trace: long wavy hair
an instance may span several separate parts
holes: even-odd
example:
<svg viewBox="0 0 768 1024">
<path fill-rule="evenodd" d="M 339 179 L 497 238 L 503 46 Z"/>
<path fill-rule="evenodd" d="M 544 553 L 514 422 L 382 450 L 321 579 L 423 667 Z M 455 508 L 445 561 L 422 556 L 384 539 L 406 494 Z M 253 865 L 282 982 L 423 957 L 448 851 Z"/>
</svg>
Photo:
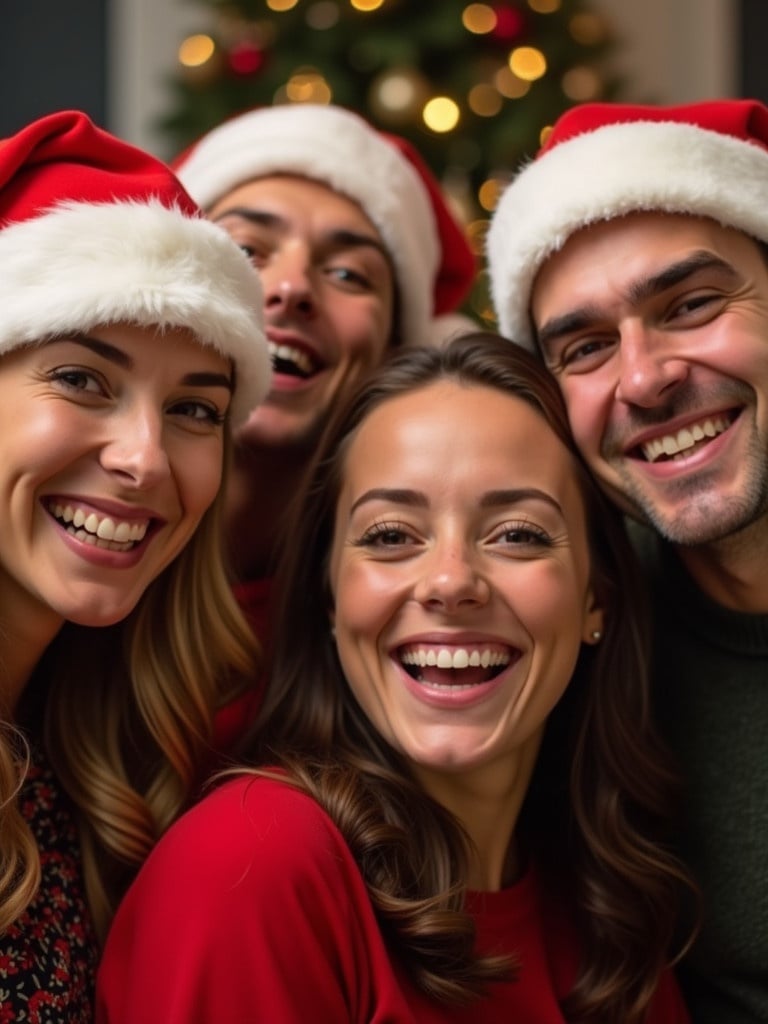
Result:
<svg viewBox="0 0 768 1024">
<path fill-rule="evenodd" d="M 557 383 L 532 355 L 496 335 L 475 331 L 439 349 L 413 349 L 394 354 L 329 425 L 290 524 L 278 574 L 278 633 L 271 659 L 269 688 L 250 742 L 249 755 L 259 774 L 271 774 L 275 765 L 323 806 L 344 836 L 361 869 L 384 934 L 419 988 L 436 999 L 463 1004 L 485 991 L 489 982 L 511 976 L 515 964 L 473 953 L 474 928 L 464 908 L 467 885 L 467 839 L 460 823 L 420 788 L 403 758 L 381 738 L 359 707 L 342 672 L 329 629 L 329 563 L 335 516 L 350 440 L 368 415 L 388 400 L 446 378 L 467 386 L 491 387 L 531 403 L 571 453 L 587 514 L 594 595 L 606 612 L 604 637 L 597 647 L 584 645 L 566 695 L 550 715 L 534 776 L 517 827 L 547 885 L 572 908 L 582 941 L 580 975 L 562 1007 L 569 1021 L 634 1024 L 643 1022 L 661 974 L 681 951 L 677 938 L 678 906 L 690 883 L 666 841 L 675 802 L 674 777 L 652 726 L 647 669 L 647 617 L 639 599 L 633 557 L 619 514 L 602 497 L 575 450 Z"/>
<path fill-rule="evenodd" d="M 119 900 L 159 836 L 196 797 L 204 777 L 216 766 L 212 724 L 217 709 L 255 678 L 258 648 L 232 593 L 220 545 L 224 484 L 185 548 L 150 585 L 128 617 L 111 627 L 92 628 L 66 623 L 46 651 L 35 674 L 45 681 L 42 740 L 55 774 L 76 807 L 86 893 L 98 937 L 103 937 Z M 0 741 L 0 933 L 15 921 L 34 897 L 40 880 L 40 852 L 16 802 L 29 764 L 29 749 L 20 731 L 6 725 Z M 229 435 L 225 442 L 225 466 L 232 455 Z"/>
</svg>

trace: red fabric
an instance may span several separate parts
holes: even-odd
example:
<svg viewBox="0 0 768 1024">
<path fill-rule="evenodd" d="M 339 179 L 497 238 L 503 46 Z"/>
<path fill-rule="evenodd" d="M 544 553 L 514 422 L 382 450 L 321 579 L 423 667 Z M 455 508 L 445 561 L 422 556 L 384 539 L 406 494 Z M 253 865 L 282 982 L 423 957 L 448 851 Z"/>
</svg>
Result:
<svg viewBox="0 0 768 1024">
<path fill-rule="evenodd" d="M 440 185 L 414 146 L 403 137 L 389 133 L 381 133 L 383 137 L 402 153 L 417 171 L 428 194 L 437 226 L 441 252 L 441 259 L 434 285 L 434 299 L 433 314 L 440 315 L 453 311 L 460 306 L 474 282 L 477 271 L 477 263 L 465 232 L 450 210 Z"/>
<path fill-rule="evenodd" d="M 564 1024 L 557 1002 L 573 978 L 576 953 L 569 928 L 553 908 L 547 908 L 533 872 L 510 890 L 471 896 L 481 947 L 516 951 L 521 964 L 519 981 L 497 985 L 487 999 L 466 1009 L 447 1009 L 422 997 L 388 954 L 358 868 L 336 827 L 312 799 L 279 782 L 238 778 L 215 792 L 172 827 L 153 852 L 121 905 L 107 943 L 98 981 L 96 1024 L 243 1024 L 260 1021 L 278 1024 L 437 1024 L 495 1024 Z M 672 979 L 666 978 L 647 1024 L 686 1024 L 689 1020 Z"/>
<path fill-rule="evenodd" d="M 36 120 L 11 137 L 0 140 L 0 225 L 29 220 L 44 213 L 55 203 L 70 201 L 97 203 L 136 200 L 144 203 L 151 197 L 157 197 L 166 206 L 176 205 L 187 214 L 196 214 L 197 208 L 170 170 L 159 160 L 98 128 L 86 115 L 78 111 L 61 111 Z"/>
<path fill-rule="evenodd" d="M 557 121 L 538 154 L 542 155 L 559 144 L 580 135 L 606 126 L 636 122 L 674 122 L 692 125 L 759 145 L 768 150 L 768 107 L 754 100 L 730 100 L 706 101 L 676 106 L 663 106 L 610 103 L 587 103 L 578 105 L 565 112 Z"/>
</svg>

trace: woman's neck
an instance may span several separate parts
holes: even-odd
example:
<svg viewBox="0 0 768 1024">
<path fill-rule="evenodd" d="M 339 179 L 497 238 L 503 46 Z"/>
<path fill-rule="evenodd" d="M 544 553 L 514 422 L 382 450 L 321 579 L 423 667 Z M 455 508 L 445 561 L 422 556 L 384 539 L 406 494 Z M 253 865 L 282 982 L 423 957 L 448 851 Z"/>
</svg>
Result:
<svg viewBox="0 0 768 1024">
<path fill-rule="evenodd" d="M 470 839 L 468 886 L 477 891 L 497 891 L 516 882 L 524 870 L 523 858 L 515 840 L 515 829 L 530 782 L 541 742 L 542 730 L 508 755 L 474 769 L 449 773 L 415 767 L 415 773 L 428 793 L 448 810 L 460 821 Z"/>
</svg>

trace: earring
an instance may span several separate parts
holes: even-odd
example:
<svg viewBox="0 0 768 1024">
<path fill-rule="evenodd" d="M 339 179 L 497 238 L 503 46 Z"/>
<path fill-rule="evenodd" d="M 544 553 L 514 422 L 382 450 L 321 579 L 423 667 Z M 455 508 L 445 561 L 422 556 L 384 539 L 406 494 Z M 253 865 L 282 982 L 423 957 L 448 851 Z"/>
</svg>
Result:
<svg viewBox="0 0 768 1024">
<path fill-rule="evenodd" d="M 591 637 L 593 641 L 598 642 L 602 637 L 602 633 L 600 630 L 596 629 L 591 632 Z"/>
</svg>

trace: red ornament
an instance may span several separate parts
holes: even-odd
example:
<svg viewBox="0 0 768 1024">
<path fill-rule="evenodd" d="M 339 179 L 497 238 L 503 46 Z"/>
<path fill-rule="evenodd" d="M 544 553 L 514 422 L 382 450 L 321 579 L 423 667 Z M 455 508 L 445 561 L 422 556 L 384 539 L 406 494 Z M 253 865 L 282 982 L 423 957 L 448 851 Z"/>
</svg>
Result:
<svg viewBox="0 0 768 1024">
<path fill-rule="evenodd" d="M 228 52 L 228 63 L 231 70 L 239 76 L 249 76 L 258 74 L 264 62 L 264 52 L 251 41 L 241 41 L 233 45 Z"/>
<path fill-rule="evenodd" d="M 512 42 L 520 38 L 526 27 L 525 14 L 517 7 L 506 3 L 493 8 L 496 15 L 496 25 L 492 33 L 495 38 L 505 42 Z"/>
</svg>

